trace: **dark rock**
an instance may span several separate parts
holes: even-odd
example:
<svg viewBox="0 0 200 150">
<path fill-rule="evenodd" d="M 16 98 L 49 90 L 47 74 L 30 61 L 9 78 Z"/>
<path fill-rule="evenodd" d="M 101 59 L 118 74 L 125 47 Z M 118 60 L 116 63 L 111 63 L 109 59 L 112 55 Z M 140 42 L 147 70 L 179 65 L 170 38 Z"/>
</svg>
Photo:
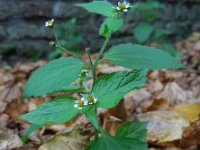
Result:
<svg viewBox="0 0 200 150">
<path fill-rule="evenodd" d="M 4 40 L 6 38 L 6 34 L 5 29 L 3 26 L 0 26 L 0 40 Z"/>
<path fill-rule="evenodd" d="M 57 2 L 54 4 L 53 11 L 53 17 L 65 19 L 63 18 L 69 18 L 74 16 L 74 17 L 79 15 L 80 13 L 80 9 L 77 8 L 74 4 L 75 3 L 63 2 Z"/>
<path fill-rule="evenodd" d="M 39 38 L 49 39 L 53 37 L 52 32 L 52 31 L 44 26 L 44 24 L 40 25 L 33 24 L 27 23 L 19 23 L 19 24 L 11 26 L 10 25 L 7 29 L 8 34 L 8 38 L 12 40 L 15 39 L 30 39 L 28 38 L 34 39 L 38 38 L 41 39 Z"/>
<path fill-rule="evenodd" d="M 18 5 L 14 3 L 8 1 L 8 2 L 1 1 L 0 4 L 0 20 L 3 20 L 8 18 L 12 16 L 15 16 L 17 14 L 18 10 Z"/>
<path fill-rule="evenodd" d="M 47 18 L 51 18 L 52 16 L 52 10 L 54 3 L 49 1 L 44 1 L 40 2 L 31 0 L 32 1 L 21 2 L 20 4 L 20 8 L 23 12 L 24 17 L 27 18 L 42 17 Z"/>
</svg>

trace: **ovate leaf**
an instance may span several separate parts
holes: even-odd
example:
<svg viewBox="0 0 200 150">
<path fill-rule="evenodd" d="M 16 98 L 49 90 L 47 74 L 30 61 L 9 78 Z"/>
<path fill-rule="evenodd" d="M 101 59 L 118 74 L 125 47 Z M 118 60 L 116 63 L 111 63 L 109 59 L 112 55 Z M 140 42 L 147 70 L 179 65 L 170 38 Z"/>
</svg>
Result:
<svg viewBox="0 0 200 150">
<path fill-rule="evenodd" d="M 25 131 L 22 136 L 21 138 L 23 143 L 26 143 L 28 136 L 33 132 L 38 129 L 42 127 L 44 125 L 41 125 L 31 124 Z"/>
<path fill-rule="evenodd" d="M 89 11 L 89 12 L 99 14 L 104 16 L 111 17 L 113 16 L 113 12 L 112 9 L 113 5 L 107 1 L 92 1 L 94 2 L 84 3 L 77 4 L 75 5 L 83 8 Z"/>
<path fill-rule="evenodd" d="M 170 43 L 163 43 L 162 46 L 163 50 L 168 53 L 172 56 L 176 58 L 180 56 L 181 55 L 180 51 L 179 51 Z"/>
<path fill-rule="evenodd" d="M 63 123 L 68 121 L 74 117 L 78 112 L 78 109 L 73 106 L 75 103 L 75 99 L 76 98 L 64 96 L 66 97 L 61 97 L 54 100 L 53 100 L 46 102 L 38 107 L 32 111 L 24 115 L 20 116 L 20 118 L 28 121 L 33 124 L 40 125 L 46 124 L 49 123 Z"/>
<path fill-rule="evenodd" d="M 57 91 L 61 90 L 62 88 L 67 86 L 77 78 L 81 71 L 83 66 L 83 62 L 78 59 L 73 57 L 69 57 L 65 58 L 62 58 L 52 61 L 49 63 L 40 68 L 32 74 L 26 85 L 24 90 L 23 95 L 24 98 L 34 96 L 39 96 Z"/>
<path fill-rule="evenodd" d="M 184 66 L 180 63 L 177 60 L 167 53 L 160 49 L 158 49 L 153 47 L 143 46 L 129 43 L 127 44 L 123 44 L 115 46 L 114 46 L 105 54 L 104 59 L 108 59 L 109 60 L 115 64 L 125 67 L 129 68 L 138 69 L 143 69 L 145 68 L 150 69 L 169 68 L 183 68 Z"/>
<path fill-rule="evenodd" d="M 140 23 L 134 28 L 133 33 L 134 31 L 134 36 L 138 42 L 139 41 L 141 43 L 142 43 L 149 39 L 149 38 L 153 32 L 154 29 L 153 28 L 149 23 L 142 22 Z"/>
<path fill-rule="evenodd" d="M 102 132 L 102 137 L 95 141 L 91 142 L 91 143 L 87 149 L 88 150 L 147 150 L 147 144 L 143 142 L 135 140 L 135 139 L 120 137 L 112 136 L 105 132 Z"/>
<path fill-rule="evenodd" d="M 84 88 L 79 86 L 72 85 L 68 85 L 66 86 L 60 89 L 62 90 L 59 91 L 66 92 L 77 92 L 84 91 Z"/>
<path fill-rule="evenodd" d="M 96 112 L 95 107 L 93 107 L 89 105 L 90 106 L 86 106 L 83 110 L 83 114 L 85 114 L 85 115 L 90 122 L 91 120 L 91 122 L 96 129 L 100 128 L 99 127 L 99 124 L 97 119 L 97 115 Z"/>
<path fill-rule="evenodd" d="M 123 24 L 123 20 L 121 19 L 114 18 L 112 17 L 108 17 L 110 18 L 106 18 L 102 24 L 100 28 L 99 33 L 100 35 L 105 36 L 110 32 L 111 33 L 113 33 L 119 30 Z"/>
<path fill-rule="evenodd" d="M 146 80 L 146 70 L 142 70 L 140 71 L 122 72 L 118 72 L 110 74 L 107 74 L 99 78 L 94 84 L 92 91 L 97 99 L 97 105 L 98 107 L 107 108 L 111 108 L 115 106 L 125 94 L 136 88 L 142 87 L 144 84 Z"/>
<path fill-rule="evenodd" d="M 147 131 L 147 126 L 148 122 L 126 122 L 122 124 L 117 128 L 116 132 L 116 136 L 122 137 L 126 137 L 138 140 L 144 142 L 146 141 Z"/>
</svg>

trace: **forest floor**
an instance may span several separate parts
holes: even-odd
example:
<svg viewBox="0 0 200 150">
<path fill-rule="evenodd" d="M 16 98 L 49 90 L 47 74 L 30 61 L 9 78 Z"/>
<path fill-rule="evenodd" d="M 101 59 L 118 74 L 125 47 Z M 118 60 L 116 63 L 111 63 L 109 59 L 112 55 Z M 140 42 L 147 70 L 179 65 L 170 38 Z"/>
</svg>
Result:
<svg viewBox="0 0 200 150">
<path fill-rule="evenodd" d="M 182 53 L 180 60 L 187 67 L 183 69 L 171 70 L 152 70 L 148 72 L 148 80 L 145 87 L 135 90 L 126 95 L 116 108 L 111 110 L 101 109 L 98 110 L 98 116 L 101 123 L 102 127 L 114 135 L 117 126 L 123 122 L 128 120 L 131 121 L 137 120 L 142 121 L 149 121 L 147 140 L 149 145 L 149 149 L 154 150 L 164 149 L 175 150 L 181 149 L 194 150 L 200 149 L 199 144 L 200 146 L 200 34 L 195 33 L 186 39 L 178 42 L 175 45 L 178 50 Z M 1 62 L 0 73 L 0 150 L 8 149 L 25 150 L 34 150 L 39 148 L 39 150 L 54 150 L 59 149 L 63 146 L 70 150 L 70 147 L 74 147 L 78 150 L 84 148 L 77 148 L 78 142 L 87 143 L 87 139 L 91 137 L 92 127 L 90 122 L 83 116 L 78 116 L 69 122 L 65 124 L 47 125 L 36 131 L 30 135 L 26 144 L 22 144 L 20 137 L 28 126 L 28 123 L 19 119 L 19 116 L 32 110 L 45 101 L 50 97 L 45 96 L 37 98 L 31 98 L 24 101 L 21 98 L 22 90 L 30 74 L 39 67 L 45 64 L 47 61 L 36 61 L 38 62 L 17 63 L 13 66 L 9 67 L 6 62 Z M 124 70 L 124 68 L 115 66 L 107 62 L 104 62 L 97 68 L 98 76 L 108 73 L 120 70 Z M 92 81 L 91 76 L 88 82 L 88 86 L 91 86 Z M 81 57 L 87 61 L 86 56 Z"/>
</svg>

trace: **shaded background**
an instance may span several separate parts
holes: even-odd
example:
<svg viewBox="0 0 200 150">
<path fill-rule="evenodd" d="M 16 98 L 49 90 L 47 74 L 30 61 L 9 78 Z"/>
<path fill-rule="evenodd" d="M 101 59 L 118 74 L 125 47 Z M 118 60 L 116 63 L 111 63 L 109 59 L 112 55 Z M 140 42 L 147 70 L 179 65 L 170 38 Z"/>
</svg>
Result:
<svg viewBox="0 0 200 150">
<path fill-rule="evenodd" d="M 93 52 L 99 49 L 102 39 L 98 35 L 98 30 L 103 18 L 97 15 L 91 14 L 84 10 L 76 7 L 74 7 L 74 3 L 83 2 L 88 2 L 89 0 L 23 0 L 0 0 L 0 53 L 1 59 L 6 60 L 11 63 L 18 61 L 30 60 L 31 59 L 36 60 L 40 58 L 47 59 L 49 54 L 52 50 L 48 44 L 49 41 L 54 39 L 52 31 L 44 27 L 44 22 L 50 18 L 55 18 L 56 24 L 64 23 L 72 21 L 66 26 L 66 30 L 70 30 L 65 33 L 66 41 L 69 40 L 69 48 L 73 50 L 82 50 L 89 46 Z M 153 10 L 159 12 L 153 21 L 151 21 L 155 28 L 161 27 L 170 31 L 171 33 L 169 39 L 174 42 L 177 40 L 183 39 L 193 32 L 200 31 L 200 17 L 199 13 L 200 7 L 200 1 L 184 0 L 161 0 L 158 2 L 164 3 L 165 7 Z M 125 17 L 125 24 L 118 34 L 114 35 L 111 43 L 121 42 L 127 41 L 134 42 L 133 33 L 133 28 L 142 17 L 141 15 L 136 13 L 129 13 Z M 110 0 L 114 4 L 118 2 L 115 0 Z M 72 36 L 72 38 L 67 39 L 67 38 Z M 133 2 L 139 2 L 138 0 Z"/>
</svg>

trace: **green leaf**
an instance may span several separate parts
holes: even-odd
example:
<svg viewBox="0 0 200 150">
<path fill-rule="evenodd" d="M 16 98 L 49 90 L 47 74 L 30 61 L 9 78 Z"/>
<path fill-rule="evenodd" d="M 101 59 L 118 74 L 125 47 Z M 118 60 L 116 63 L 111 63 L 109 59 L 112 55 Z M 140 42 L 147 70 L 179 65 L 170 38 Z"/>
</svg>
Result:
<svg viewBox="0 0 200 150">
<path fill-rule="evenodd" d="M 127 44 L 123 44 L 115 46 L 114 46 L 105 54 L 104 59 L 107 59 L 114 63 L 114 64 L 129 68 L 138 69 L 145 69 L 143 68 L 150 69 L 169 68 L 183 68 L 185 67 L 174 58 L 167 53 L 160 49 L 158 49 L 153 47 L 143 46 L 129 43 Z"/>
<path fill-rule="evenodd" d="M 105 37 L 109 32 L 113 33 L 119 30 L 123 24 L 123 20 L 122 19 L 118 19 L 111 17 L 107 18 L 106 18 L 103 23 L 102 23 L 100 27 L 99 34 Z"/>
<path fill-rule="evenodd" d="M 113 12 L 112 9 L 113 5 L 107 1 L 92 1 L 94 2 L 84 3 L 77 4 L 75 5 L 83 8 L 89 11 L 89 12 L 99 14 L 107 17 L 111 17 L 113 16 Z"/>
<path fill-rule="evenodd" d="M 157 1 L 148 1 L 146 2 L 142 2 L 135 4 L 131 10 L 131 11 L 135 11 L 133 12 L 138 11 L 142 11 L 142 12 L 158 9 L 162 9 L 166 6 L 164 4 Z"/>
<path fill-rule="evenodd" d="M 32 74 L 32 75 L 28 81 L 23 92 L 23 98 L 25 98 L 33 96 L 39 96 L 57 91 L 61 90 L 64 87 L 68 85 L 76 79 L 80 73 L 83 67 L 83 63 L 79 59 L 72 57 L 68 57 L 66 58 L 62 58 L 52 61 L 49 63 L 40 68 Z"/>
<path fill-rule="evenodd" d="M 70 120 L 78 113 L 78 109 L 74 108 L 75 101 L 76 99 L 72 97 L 68 97 L 66 96 L 64 97 L 60 97 L 54 100 L 49 101 L 37 107 L 37 108 L 30 112 L 24 115 L 20 116 L 20 118 L 28 121 L 33 124 L 40 125 L 46 124 L 49 123 L 62 123 L 66 122 Z"/>
<path fill-rule="evenodd" d="M 105 132 L 102 132 L 102 138 L 101 136 L 98 140 L 91 142 L 91 143 L 87 149 L 88 150 L 147 150 L 147 144 L 143 142 L 135 140 L 135 139 L 120 137 L 112 136 Z"/>
<path fill-rule="evenodd" d="M 23 134 L 21 138 L 23 143 L 25 144 L 29 135 L 36 130 L 42 127 L 44 125 L 41 125 L 31 124 L 26 130 Z"/>
<path fill-rule="evenodd" d="M 110 74 L 107 74 L 99 78 L 94 84 L 92 91 L 97 99 L 97 103 L 95 104 L 99 107 L 106 108 L 111 108 L 115 106 L 120 101 L 123 96 L 132 90 L 143 86 L 146 80 L 146 70 L 142 70 L 140 71 L 122 72 L 118 72 Z"/>
<path fill-rule="evenodd" d="M 83 109 L 83 114 L 85 114 L 85 116 L 89 119 L 87 120 L 91 121 L 95 128 L 98 129 L 99 128 L 99 124 L 97 118 L 95 107 L 88 105 L 89 106 L 85 106 Z"/>
<path fill-rule="evenodd" d="M 134 35 L 137 41 L 139 41 L 141 43 L 146 42 L 144 41 L 148 40 L 152 33 L 153 33 L 154 29 L 149 23 L 142 22 L 140 23 L 135 27 L 133 31 L 134 33 Z"/>
<path fill-rule="evenodd" d="M 73 85 L 70 85 L 66 86 L 60 89 L 62 90 L 59 91 L 66 92 L 77 92 L 84 91 L 84 88 L 82 87 L 77 86 Z"/>
<path fill-rule="evenodd" d="M 155 36 L 154 34 L 155 38 L 162 38 L 171 34 L 173 33 L 168 30 L 162 29 L 156 29 L 155 32 Z"/>
<path fill-rule="evenodd" d="M 162 46 L 163 50 L 168 53 L 172 56 L 177 58 L 178 57 L 181 55 L 181 52 L 175 49 L 175 48 L 172 44 L 168 43 L 163 43 Z"/>
<path fill-rule="evenodd" d="M 146 141 L 147 132 L 147 128 L 148 122 L 126 122 L 122 124 L 117 128 L 116 132 L 116 136 L 122 137 L 126 137 L 138 140 L 144 142 Z"/>
</svg>

